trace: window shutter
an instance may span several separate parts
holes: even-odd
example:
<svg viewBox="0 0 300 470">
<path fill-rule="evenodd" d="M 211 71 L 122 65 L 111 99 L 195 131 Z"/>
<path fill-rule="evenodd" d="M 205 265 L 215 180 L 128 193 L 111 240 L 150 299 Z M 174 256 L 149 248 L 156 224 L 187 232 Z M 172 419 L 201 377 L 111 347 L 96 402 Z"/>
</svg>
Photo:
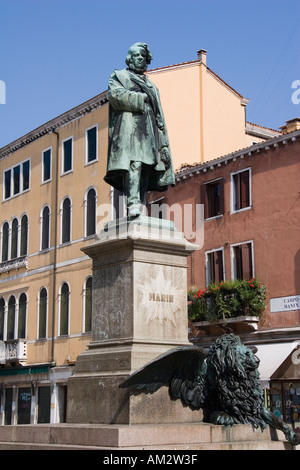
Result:
<svg viewBox="0 0 300 470">
<path fill-rule="evenodd" d="M 241 192 L 240 190 L 241 196 L 241 208 L 249 207 L 250 203 L 249 184 L 249 170 L 246 171 L 243 171 L 243 172 L 239 174 L 241 175 L 240 180 Z"/>
<path fill-rule="evenodd" d="M 243 275 L 242 260 L 241 246 L 237 246 L 234 248 L 236 271 L 236 279 L 243 279 Z"/>
<path fill-rule="evenodd" d="M 208 201 L 207 189 L 206 184 L 202 184 L 200 190 L 201 205 L 202 203 L 204 206 L 204 217 L 206 220 L 209 216 L 209 212 Z"/>
<path fill-rule="evenodd" d="M 234 193 L 234 209 L 235 211 L 240 209 L 241 208 L 240 197 L 240 193 L 239 174 L 235 174 L 233 175 Z"/>
<path fill-rule="evenodd" d="M 220 250 L 216 252 L 215 253 L 215 282 L 221 282 L 223 279 L 223 264 L 222 251 Z"/>
<path fill-rule="evenodd" d="M 251 244 L 249 243 L 241 245 L 242 259 L 243 278 L 249 280 L 252 278 L 252 263 L 251 248 Z"/>
<path fill-rule="evenodd" d="M 220 214 L 224 214 L 224 181 L 222 177 L 219 181 L 219 190 L 220 194 L 219 203 L 219 212 Z"/>
</svg>

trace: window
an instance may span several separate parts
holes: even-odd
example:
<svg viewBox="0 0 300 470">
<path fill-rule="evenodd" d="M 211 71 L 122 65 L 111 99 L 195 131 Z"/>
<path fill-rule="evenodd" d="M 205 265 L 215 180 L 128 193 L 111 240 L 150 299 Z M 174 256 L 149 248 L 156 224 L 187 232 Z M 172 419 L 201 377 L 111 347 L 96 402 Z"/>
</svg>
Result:
<svg viewBox="0 0 300 470">
<path fill-rule="evenodd" d="M 97 126 L 91 128 L 86 130 L 86 163 L 89 163 L 94 161 L 97 160 Z"/>
<path fill-rule="evenodd" d="M 224 256 L 224 249 L 218 249 L 210 252 L 206 252 L 206 285 L 213 283 L 218 283 L 224 280 L 224 264 L 223 260 Z"/>
<path fill-rule="evenodd" d="M 50 245 L 50 210 L 48 206 L 45 206 L 42 211 L 41 224 L 41 250 L 45 250 L 49 249 Z"/>
<path fill-rule="evenodd" d="M 8 199 L 21 193 L 29 189 L 30 181 L 30 160 L 27 160 L 9 169 L 4 172 L 4 178 L 3 185 L 4 183 L 3 198 L 4 200 Z"/>
<path fill-rule="evenodd" d="M 251 183 L 250 172 L 250 168 L 242 171 L 235 173 L 231 175 L 232 181 L 232 212 L 239 211 L 239 210 L 251 207 L 251 189 L 250 187 Z"/>
<path fill-rule="evenodd" d="M 61 241 L 62 245 L 64 243 L 70 242 L 71 238 L 71 202 L 68 196 L 63 200 L 62 207 L 62 216 L 61 220 L 62 226 Z"/>
<path fill-rule="evenodd" d="M 250 280 L 254 275 L 253 250 L 253 242 L 247 242 L 231 246 L 232 252 L 232 274 L 234 279 L 238 279 L 242 280 L 243 279 Z"/>
<path fill-rule="evenodd" d="M 11 170 L 8 170 L 4 172 L 4 199 L 10 198 L 11 194 Z"/>
<path fill-rule="evenodd" d="M 45 287 L 42 287 L 39 293 L 38 306 L 38 339 L 44 339 L 46 338 L 47 330 L 47 318 L 48 298 L 47 291 Z"/>
<path fill-rule="evenodd" d="M 3 341 L 4 339 L 4 330 L 5 312 L 5 301 L 3 297 L 1 298 L 0 299 L 0 340 Z"/>
<path fill-rule="evenodd" d="M 11 241 L 11 259 L 17 258 L 18 254 L 18 219 L 16 218 L 14 218 L 12 222 Z"/>
<path fill-rule="evenodd" d="M 61 287 L 60 292 L 60 315 L 59 330 L 59 334 L 60 336 L 64 335 L 68 335 L 69 329 L 69 306 L 70 296 L 69 285 L 65 282 L 64 282 Z"/>
<path fill-rule="evenodd" d="M 84 288 L 84 332 L 90 332 L 92 329 L 92 278 L 91 276 L 86 279 L 86 280 Z"/>
<path fill-rule="evenodd" d="M 2 262 L 4 262 L 8 261 L 9 245 L 9 226 L 8 222 L 4 222 L 2 229 Z"/>
<path fill-rule="evenodd" d="M 88 192 L 87 194 L 86 201 L 86 236 L 94 235 L 96 232 L 96 193 L 95 189 L 91 188 Z"/>
<path fill-rule="evenodd" d="M 28 218 L 26 214 L 24 214 L 21 219 L 21 235 L 20 252 L 20 256 L 24 256 L 27 255 L 28 243 Z"/>
<path fill-rule="evenodd" d="M 206 183 L 201 186 L 201 204 L 204 204 L 204 215 L 205 219 L 218 216 L 224 214 L 224 187 L 223 178 L 217 180 Z"/>
<path fill-rule="evenodd" d="M 22 293 L 19 298 L 19 302 L 18 321 L 18 338 L 22 339 L 26 338 L 26 324 L 27 304 L 27 297 L 25 293 Z"/>
<path fill-rule="evenodd" d="M 19 295 L 18 301 L 14 294 L 10 295 L 7 305 L 4 298 L 5 297 L 0 298 L 0 340 L 3 341 L 8 340 L 12 340 L 17 338 L 22 339 L 26 338 L 27 307 L 27 296 L 24 292 Z"/>
<path fill-rule="evenodd" d="M 51 149 L 44 150 L 42 154 L 42 183 L 47 182 L 51 180 L 51 165 L 52 149 L 50 148 Z"/>
<path fill-rule="evenodd" d="M 12 295 L 9 299 L 8 303 L 8 307 L 7 326 L 7 338 L 5 339 L 9 340 L 14 339 L 15 335 L 14 333 L 15 327 L 15 318 L 16 302 L 15 297 Z"/>
<path fill-rule="evenodd" d="M 19 166 L 17 166 L 13 168 L 13 194 L 19 194 L 20 192 L 20 173 L 21 167 Z"/>
<path fill-rule="evenodd" d="M 23 176 L 23 183 L 22 190 L 25 191 L 28 189 L 29 189 L 30 179 L 30 161 L 28 160 L 22 164 Z"/>
<path fill-rule="evenodd" d="M 63 148 L 63 156 L 62 169 L 62 173 L 66 173 L 71 171 L 72 169 L 72 149 L 73 145 L 72 138 L 70 138 L 62 142 Z"/>
<path fill-rule="evenodd" d="M 25 213 L 21 218 L 20 224 L 16 217 L 12 220 L 11 229 L 8 222 L 4 222 L 2 228 L 2 232 L 1 251 L 2 249 L 1 261 L 5 262 L 9 260 L 13 260 L 21 256 L 26 256 L 28 253 L 28 217 Z"/>
</svg>

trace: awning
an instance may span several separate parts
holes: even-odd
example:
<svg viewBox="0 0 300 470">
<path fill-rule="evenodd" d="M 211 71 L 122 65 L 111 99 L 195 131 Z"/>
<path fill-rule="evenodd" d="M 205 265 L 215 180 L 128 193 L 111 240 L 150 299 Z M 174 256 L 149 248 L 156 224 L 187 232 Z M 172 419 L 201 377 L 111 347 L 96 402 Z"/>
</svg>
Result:
<svg viewBox="0 0 300 470">
<path fill-rule="evenodd" d="M 296 347 L 295 342 L 286 342 L 282 343 L 274 343 L 270 344 L 256 345 L 257 349 L 256 355 L 260 360 L 259 370 L 260 376 L 260 380 L 263 386 L 266 387 L 269 385 L 269 381 L 272 376 L 284 361 Z"/>
<path fill-rule="evenodd" d="M 21 368 L 15 368 L 13 367 L 0 369 L 0 376 L 5 376 L 20 375 L 27 374 L 44 373 L 48 372 L 50 368 L 50 365 L 39 365 L 35 366 L 25 366 Z"/>
</svg>

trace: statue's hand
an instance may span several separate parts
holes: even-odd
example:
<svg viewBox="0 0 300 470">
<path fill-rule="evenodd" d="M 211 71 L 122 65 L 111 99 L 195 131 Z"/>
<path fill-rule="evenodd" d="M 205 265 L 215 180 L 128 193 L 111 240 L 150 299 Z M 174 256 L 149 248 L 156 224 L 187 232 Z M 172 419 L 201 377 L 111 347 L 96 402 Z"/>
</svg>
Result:
<svg viewBox="0 0 300 470">
<path fill-rule="evenodd" d="M 151 102 L 150 101 L 148 95 L 145 93 L 143 93 L 144 98 L 144 102 L 147 103 Z"/>
</svg>

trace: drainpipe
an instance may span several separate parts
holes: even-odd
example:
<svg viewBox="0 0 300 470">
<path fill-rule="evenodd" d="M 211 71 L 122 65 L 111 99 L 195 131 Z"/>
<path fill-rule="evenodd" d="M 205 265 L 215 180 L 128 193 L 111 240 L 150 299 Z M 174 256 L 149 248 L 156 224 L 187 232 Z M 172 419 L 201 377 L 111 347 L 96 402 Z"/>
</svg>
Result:
<svg viewBox="0 0 300 470">
<path fill-rule="evenodd" d="M 56 285 L 57 263 L 57 237 L 58 217 L 57 213 L 58 207 L 58 179 L 59 157 L 59 134 L 55 130 L 51 131 L 56 135 L 56 157 L 55 180 L 55 197 L 54 220 L 54 248 L 53 271 L 53 286 L 52 309 L 52 332 L 51 355 L 51 362 L 52 366 L 55 366 L 54 353 L 55 324 L 55 317 L 56 295 Z"/>
</svg>

